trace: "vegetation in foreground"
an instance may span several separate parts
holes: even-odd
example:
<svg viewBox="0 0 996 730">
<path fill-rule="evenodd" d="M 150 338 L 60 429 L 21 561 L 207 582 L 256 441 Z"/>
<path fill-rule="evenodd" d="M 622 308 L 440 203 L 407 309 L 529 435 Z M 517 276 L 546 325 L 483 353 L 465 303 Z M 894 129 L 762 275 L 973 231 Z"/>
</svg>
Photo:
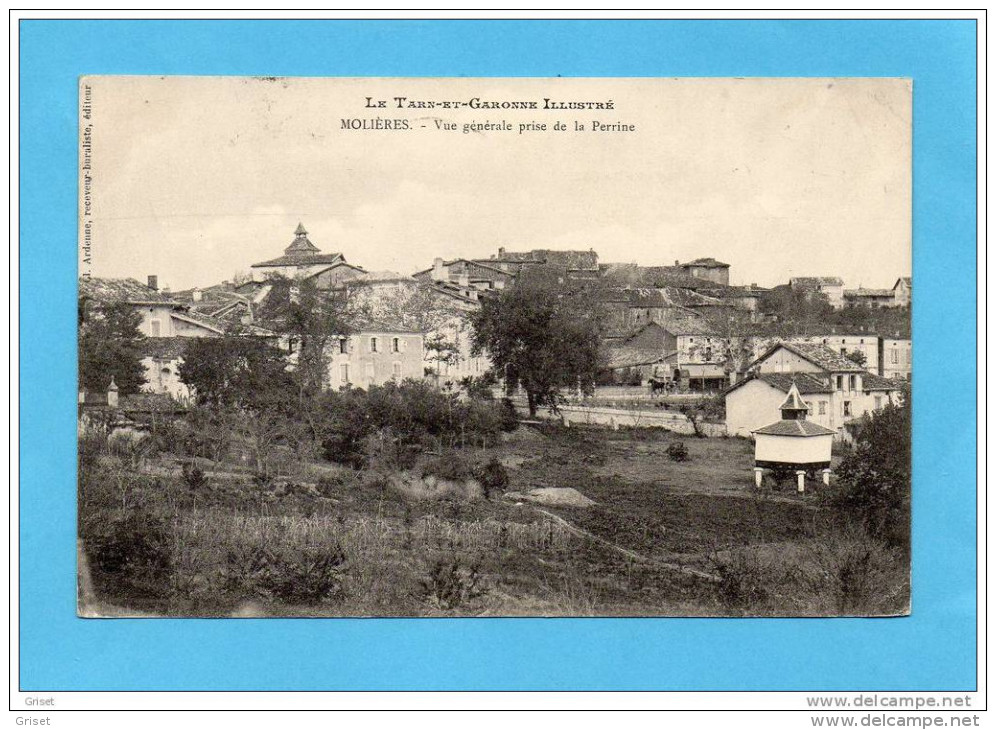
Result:
<svg viewBox="0 0 996 730">
<path fill-rule="evenodd" d="M 856 489 L 843 485 L 799 497 L 789 485 L 752 488 L 750 443 L 743 440 L 684 438 L 658 431 L 605 431 L 526 427 L 488 439 L 449 442 L 437 433 L 414 453 L 400 453 L 393 438 L 366 438 L 362 459 L 338 463 L 298 454 L 286 443 L 272 447 L 268 471 L 258 471 L 238 435 L 209 457 L 200 452 L 188 424 L 173 425 L 141 441 L 88 435 L 81 440 L 80 529 L 95 611 L 112 614 L 353 616 L 658 615 L 851 615 L 903 613 L 909 602 L 908 542 L 882 530 L 895 506 L 874 490 L 864 520 L 853 519 Z M 589 507 L 528 501 L 529 491 L 545 487 L 571 487 L 596 503 Z"/>
</svg>

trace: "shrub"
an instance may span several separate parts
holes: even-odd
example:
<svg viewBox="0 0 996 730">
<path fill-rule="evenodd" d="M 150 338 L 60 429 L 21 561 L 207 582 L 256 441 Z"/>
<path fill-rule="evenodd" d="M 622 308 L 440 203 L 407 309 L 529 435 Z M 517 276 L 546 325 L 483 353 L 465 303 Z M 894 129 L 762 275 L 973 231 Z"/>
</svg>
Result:
<svg viewBox="0 0 996 730">
<path fill-rule="evenodd" d="M 768 597 L 768 572 L 756 550 L 744 548 L 732 550 L 721 556 L 717 555 L 712 558 L 715 571 L 720 577 L 718 588 L 720 601 L 728 608 L 740 611 L 755 609 Z"/>
<path fill-rule="evenodd" d="M 421 469 L 422 476 L 433 476 L 444 479 L 455 480 L 461 480 L 474 476 L 475 466 L 471 457 L 456 451 L 450 451 L 442 455 L 426 460 Z"/>
<path fill-rule="evenodd" d="M 840 615 L 863 615 L 905 611 L 908 607 L 909 565 L 900 550 L 887 547 L 881 542 L 868 536 L 861 528 L 851 527 L 837 528 L 823 532 L 805 544 L 804 561 L 798 568 L 798 574 L 802 581 L 824 606 L 824 610 Z"/>
<path fill-rule="evenodd" d="M 162 519 L 144 510 L 136 510 L 117 515 L 108 521 L 89 519 L 84 529 L 83 540 L 88 559 L 95 581 L 107 587 L 111 581 L 117 587 L 127 587 L 151 594 L 160 594 L 167 590 L 173 567 L 167 529 Z"/>
<path fill-rule="evenodd" d="M 501 496 L 507 489 L 509 484 L 509 479 L 507 471 L 500 461 L 493 457 L 486 463 L 478 466 L 474 471 L 474 476 L 481 484 L 484 490 L 485 497 L 489 499 L 497 496 Z"/>
<path fill-rule="evenodd" d="M 483 593 L 478 565 L 463 566 L 459 558 L 440 559 L 435 562 L 427 575 L 422 581 L 422 587 L 425 595 L 434 606 L 446 610 L 454 609 Z"/>
<path fill-rule="evenodd" d="M 508 398 L 503 398 L 500 403 L 500 413 L 501 417 L 500 422 L 502 432 L 510 432 L 515 431 L 518 426 L 518 416 L 513 402 Z"/>
<path fill-rule="evenodd" d="M 204 472 L 195 464 L 191 462 L 185 462 L 182 466 L 182 478 L 184 483 L 191 492 L 198 492 L 204 489 L 207 485 L 207 478 Z"/>
<path fill-rule="evenodd" d="M 320 545 L 284 546 L 270 550 L 260 545 L 232 548 L 227 551 L 222 576 L 226 590 L 251 593 L 262 597 L 307 604 L 315 604 L 326 600 L 342 598 L 345 594 L 343 584 L 346 555 L 338 541 Z"/>
<path fill-rule="evenodd" d="M 496 402 L 481 400 L 461 400 L 457 394 L 440 390 L 427 383 L 407 379 L 400 384 L 390 383 L 383 386 L 372 386 L 366 391 L 353 389 L 325 394 L 319 408 L 319 424 L 316 429 L 325 459 L 358 467 L 365 465 L 364 439 L 374 434 L 387 434 L 413 452 L 433 448 L 494 442 L 503 426 L 502 406 Z M 410 459 L 411 454 L 399 453 L 398 457 L 405 461 Z"/>
<path fill-rule="evenodd" d="M 690 456 L 686 445 L 680 441 L 673 441 L 666 447 L 666 455 L 671 461 L 678 462 L 684 462 L 689 460 Z"/>
</svg>

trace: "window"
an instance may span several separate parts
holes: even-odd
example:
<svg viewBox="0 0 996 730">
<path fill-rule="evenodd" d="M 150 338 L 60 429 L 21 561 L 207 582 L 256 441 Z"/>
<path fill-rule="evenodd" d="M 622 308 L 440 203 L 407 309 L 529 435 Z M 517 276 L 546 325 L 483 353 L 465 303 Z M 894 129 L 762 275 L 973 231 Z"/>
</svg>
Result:
<svg viewBox="0 0 996 730">
<path fill-rule="evenodd" d="M 400 338 L 394 337 L 392 341 L 392 352 L 396 353 L 400 353 Z"/>
<path fill-rule="evenodd" d="M 839 375 L 837 376 L 836 377 L 836 390 L 843 390 L 843 376 Z"/>
<path fill-rule="evenodd" d="M 377 337 L 370 337 L 370 352 L 374 353 L 378 352 L 378 344 Z"/>
<path fill-rule="evenodd" d="M 845 356 L 847 351 L 846 352 L 846 347 L 841 347 L 840 350 L 840 354 L 843 356 Z"/>
<path fill-rule="evenodd" d="M 402 371 L 402 367 L 401 362 L 395 361 L 392 365 L 392 377 L 397 380 L 401 379 Z"/>
<path fill-rule="evenodd" d="M 339 338 L 339 350 L 340 354 L 348 354 L 349 350 L 348 343 L 348 338 Z"/>
<path fill-rule="evenodd" d="M 819 415 L 826 415 L 826 410 L 827 402 L 822 400 L 818 402 L 818 409 Z"/>
<path fill-rule="evenodd" d="M 707 362 L 712 360 L 712 348 L 710 347 L 706 347 L 704 353 L 704 358 Z"/>
<path fill-rule="evenodd" d="M 856 375 L 848 375 L 848 390 L 856 390 Z"/>
<path fill-rule="evenodd" d="M 341 364 L 340 367 L 340 382 L 344 384 L 348 384 L 350 382 L 349 377 L 349 364 Z"/>
<path fill-rule="evenodd" d="M 894 364 L 898 364 L 898 352 L 895 348 L 891 352 L 891 363 Z"/>
<path fill-rule="evenodd" d="M 161 336 L 161 324 L 160 320 L 156 319 L 152 319 L 150 322 L 151 334 L 152 337 L 157 337 Z"/>
<path fill-rule="evenodd" d="M 882 401 L 882 397 L 880 396 L 875 396 L 874 399 L 874 408 L 877 410 L 881 408 Z"/>
<path fill-rule="evenodd" d="M 852 415 L 851 405 L 851 401 L 843 401 L 843 413 L 844 417 Z"/>
</svg>

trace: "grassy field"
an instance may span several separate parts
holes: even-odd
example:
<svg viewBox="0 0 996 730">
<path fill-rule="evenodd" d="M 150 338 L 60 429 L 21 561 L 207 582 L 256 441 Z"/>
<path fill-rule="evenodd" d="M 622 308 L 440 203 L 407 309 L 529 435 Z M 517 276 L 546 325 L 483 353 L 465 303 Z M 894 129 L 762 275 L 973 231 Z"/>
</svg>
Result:
<svg viewBox="0 0 996 730">
<path fill-rule="evenodd" d="M 288 477 L 263 484 L 233 464 L 183 460 L 164 454 L 143 457 L 91 449 L 81 465 L 80 516 L 86 567 L 81 611 L 88 614 L 212 616 L 659 616 L 876 614 L 903 612 L 908 602 L 908 567 L 901 558 L 855 534 L 823 524 L 817 490 L 800 497 L 792 489 L 752 488 L 752 445 L 741 439 L 695 439 L 652 430 L 614 431 L 521 426 L 497 448 L 448 452 L 434 458 L 503 463 L 508 475 L 507 494 L 484 496 L 478 486 L 460 480 L 414 481 L 386 467 L 358 470 L 302 459 Z M 587 506 L 529 501 L 531 489 L 570 487 L 594 503 Z M 668 459 L 667 447 L 677 441 L 687 446 L 688 461 Z"/>
</svg>

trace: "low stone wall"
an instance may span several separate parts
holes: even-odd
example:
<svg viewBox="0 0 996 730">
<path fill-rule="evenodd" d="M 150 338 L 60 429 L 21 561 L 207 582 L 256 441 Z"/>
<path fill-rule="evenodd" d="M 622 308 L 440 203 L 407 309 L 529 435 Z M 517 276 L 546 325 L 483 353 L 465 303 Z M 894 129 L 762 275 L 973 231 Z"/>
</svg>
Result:
<svg viewBox="0 0 996 730">
<path fill-rule="evenodd" d="M 612 428 L 627 427 L 652 428 L 663 428 L 681 434 L 695 434 L 692 425 L 684 415 L 663 410 L 642 410 L 576 406 L 561 406 L 559 417 L 549 409 L 543 408 L 538 409 L 537 415 L 543 418 L 561 420 L 567 427 L 573 424 L 600 425 Z M 700 430 L 707 436 L 713 437 L 726 435 L 726 425 L 721 423 L 699 423 Z"/>
</svg>

